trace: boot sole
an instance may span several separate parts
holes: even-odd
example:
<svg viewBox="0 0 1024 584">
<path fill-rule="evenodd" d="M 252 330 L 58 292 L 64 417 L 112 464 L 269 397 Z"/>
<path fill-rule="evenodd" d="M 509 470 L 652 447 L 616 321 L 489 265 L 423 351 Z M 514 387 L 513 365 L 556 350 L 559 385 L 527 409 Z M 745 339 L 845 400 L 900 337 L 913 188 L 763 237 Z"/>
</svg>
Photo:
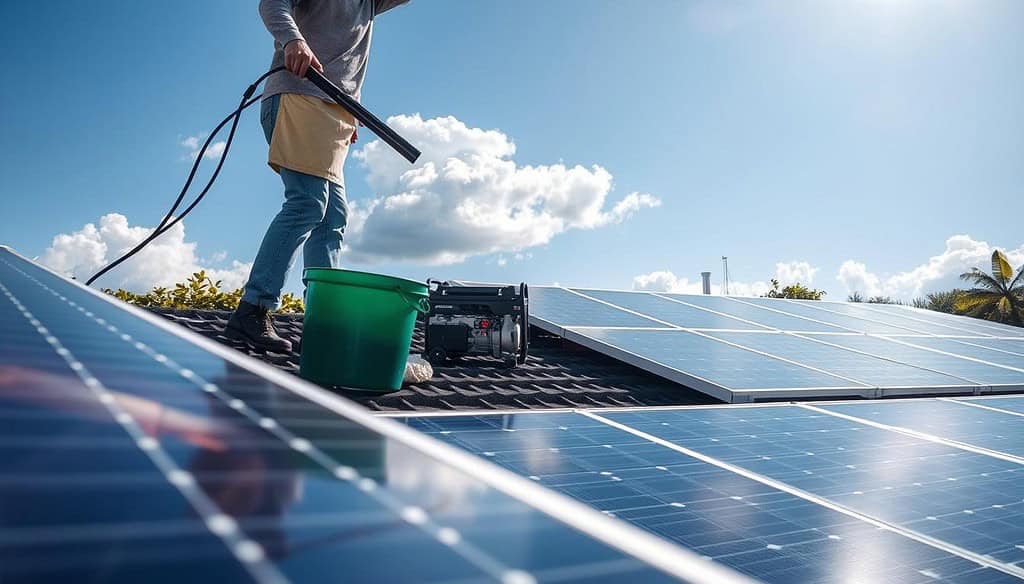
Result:
<svg viewBox="0 0 1024 584">
<path fill-rule="evenodd" d="M 230 326 L 225 328 L 224 334 L 227 338 L 244 342 L 260 350 L 281 353 L 286 353 L 291 352 L 292 348 L 291 344 L 285 345 L 274 345 L 263 343 L 252 337 L 241 330 Z"/>
</svg>

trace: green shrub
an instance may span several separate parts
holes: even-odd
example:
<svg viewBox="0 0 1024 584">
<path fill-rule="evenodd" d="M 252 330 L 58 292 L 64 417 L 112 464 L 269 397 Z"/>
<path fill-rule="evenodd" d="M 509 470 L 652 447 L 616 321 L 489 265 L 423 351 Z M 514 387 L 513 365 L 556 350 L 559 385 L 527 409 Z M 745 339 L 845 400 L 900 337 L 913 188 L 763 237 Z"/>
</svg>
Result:
<svg viewBox="0 0 1024 584">
<path fill-rule="evenodd" d="M 104 289 L 103 291 L 121 300 L 138 306 L 151 308 L 217 310 L 234 310 L 238 306 L 243 292 L 241 288 L 230 291 L 221 291 L 221 281 L 214 281 L 206 275 L 205 271 L 202 270 L 193 274 L 186 282 L 175 284 L 173 288 L 155 287 L 148 293 L 139 294 L 121 289 L 116 290 Z M 278 313 L 304 313 L 304 304 L 302 299 L 290 293 L 283 294 Z"/>
</svg>

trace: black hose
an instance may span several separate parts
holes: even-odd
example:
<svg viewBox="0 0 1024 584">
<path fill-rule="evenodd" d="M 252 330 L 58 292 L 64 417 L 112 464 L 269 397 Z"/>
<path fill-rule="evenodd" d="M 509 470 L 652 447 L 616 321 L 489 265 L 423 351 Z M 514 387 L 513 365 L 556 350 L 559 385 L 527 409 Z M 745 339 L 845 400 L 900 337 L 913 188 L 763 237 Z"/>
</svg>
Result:
<svg viewBox="0 0 1024 584">
<path fill-rule="evenodd" d="M 262 96 L 252 97 L 260 83 L 271 75 L 286 69 L 282 67 L 278 67 L 266 72 L 247 88 L 238 107 L 218 124 L 210 134 L 197 154 L 188 177 L 170 209 L 169 209 L 153 232 L 133 248 L 97 272 L 86 281 L 87 286 L 106 273 L 141 251 L 144 247 L 185 218 L 203 199 L 219 175 L 231 146 L 242 112 L 259 101 Z M 192 203 L 188 205 L 180 215 L 172 219 L 193 181 L 204 155 L 215 137 L 228 122 L 232 122 L 230 130 L 215 170 L 202 190 Z"/>
</svg>

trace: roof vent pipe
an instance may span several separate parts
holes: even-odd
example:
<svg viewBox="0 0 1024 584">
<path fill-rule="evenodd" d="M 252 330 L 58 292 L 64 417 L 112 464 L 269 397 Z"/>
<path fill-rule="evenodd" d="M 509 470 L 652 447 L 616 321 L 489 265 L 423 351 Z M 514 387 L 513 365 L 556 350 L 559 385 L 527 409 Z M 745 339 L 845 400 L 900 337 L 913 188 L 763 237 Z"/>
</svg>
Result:
<svg viewBox="0 0 1024 584">
<path fill-rule="evenodd" d="M 703 290 L 703 295 L 711 295 L 711 287 L 710 280 L 711 272 L 706 271 L 701 273 Z"/>
</svg>

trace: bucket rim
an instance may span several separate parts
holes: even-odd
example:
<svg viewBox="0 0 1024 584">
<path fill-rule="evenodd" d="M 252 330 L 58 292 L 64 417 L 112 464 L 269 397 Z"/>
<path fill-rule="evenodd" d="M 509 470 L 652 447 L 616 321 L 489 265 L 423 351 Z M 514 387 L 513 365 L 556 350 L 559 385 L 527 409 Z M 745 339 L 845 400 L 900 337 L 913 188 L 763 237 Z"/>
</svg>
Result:
<svg viewBox="0 0 1024 584">
<path fill-rule="evenodd" d="M 364 271 L 335 268 L 306 268 L 303 273 L 303 281 L 313 281 L 369 288 L 390 290 L 397 287 L 410 294 L 428 296 L 428 287 L 426 283 L 400 277 Z M 368 278 L 371 281 L 365 282 L 347 281 L 345 276 Z"/>
</svg>

